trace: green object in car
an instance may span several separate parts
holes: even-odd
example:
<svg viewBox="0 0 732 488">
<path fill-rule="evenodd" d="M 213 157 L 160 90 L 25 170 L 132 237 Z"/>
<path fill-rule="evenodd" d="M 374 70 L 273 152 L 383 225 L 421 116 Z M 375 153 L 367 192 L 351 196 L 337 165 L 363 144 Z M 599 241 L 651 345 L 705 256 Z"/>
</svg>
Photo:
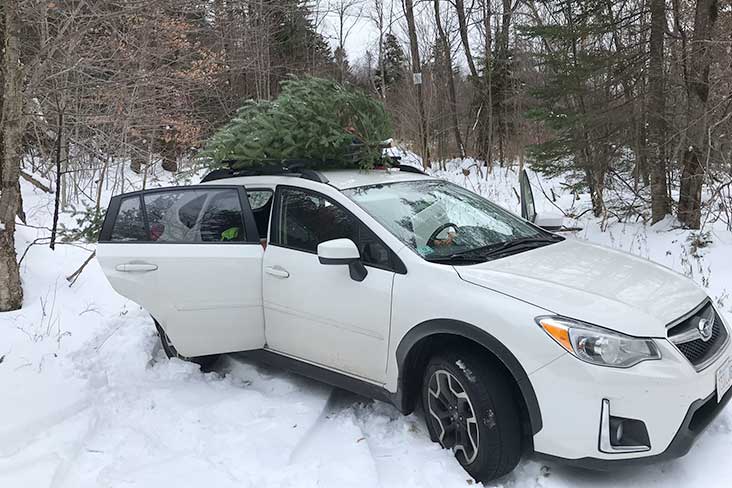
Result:
<svg viewBox="0 0 732 488">
<path fill-rule="evenodd" d="M 221 233 L 221 241 L 231 241 L 237 239 L 239 236 L 239 227 L 232 227 L 227 229 Z"/>
</svg>

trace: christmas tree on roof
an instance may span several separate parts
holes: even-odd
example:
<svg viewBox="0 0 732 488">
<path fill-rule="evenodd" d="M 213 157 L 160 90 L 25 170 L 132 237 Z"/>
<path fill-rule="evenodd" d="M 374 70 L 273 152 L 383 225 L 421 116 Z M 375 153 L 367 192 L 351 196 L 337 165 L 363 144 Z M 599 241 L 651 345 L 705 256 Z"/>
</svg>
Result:
<svg viewBox="0 0 732 488">
<path fill-rule="evenodd" d="M 237 169 L 294 160 L 309 161 L 315 166 L 370 168 L 381 161 L 385 143 L 391 136 L 391 123 L 382 103 L 353 87 L 322 78 L 309 77 L 301 79 L 292 79 L 282 82 L 280 95 L 272 101 L 248 101 L 238 111 L 234 118 L 210 138 L 200 156 L 208 160 L 212 166 Z"/>
</svg>

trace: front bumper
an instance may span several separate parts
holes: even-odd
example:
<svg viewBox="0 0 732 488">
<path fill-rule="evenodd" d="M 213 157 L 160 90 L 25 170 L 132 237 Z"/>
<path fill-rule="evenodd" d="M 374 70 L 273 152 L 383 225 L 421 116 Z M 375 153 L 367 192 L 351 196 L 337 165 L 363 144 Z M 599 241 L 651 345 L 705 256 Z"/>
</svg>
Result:
<svg viewBox="0 0 732 488">
<path fill-rule="evenodd" d="M 656 361 L 647 361 L 628 369 L 603 368 L 585 363 L 567 354 L 529 376 L 536 392 L 544 424 L 542 430 L 534 436 L 534 450 L 538 457 L 548 458 L 567 464 L 593 469 L 607 469 L 622 465 L 644 464 L 683 456 L 687 453 L 698 436 L 732 398 L 732 388 L 718 403 L 716 396 L 716 370 L 730 357 L 730 346 L 707 368 L 699 372 L 667 341 L 658 340 L 663 359 Z M 599 444 L 601 407 L 604 399 L 609 400 L 613 415 L 644 421 L 650 440 L 650 449 L 644 452 L 618 453 L 601 453 Z"/>
</svg>

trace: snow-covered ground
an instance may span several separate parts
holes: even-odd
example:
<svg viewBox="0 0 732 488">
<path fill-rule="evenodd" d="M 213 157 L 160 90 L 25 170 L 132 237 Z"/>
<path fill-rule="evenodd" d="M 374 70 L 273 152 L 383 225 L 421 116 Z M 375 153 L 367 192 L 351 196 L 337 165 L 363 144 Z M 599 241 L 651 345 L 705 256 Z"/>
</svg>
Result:
<svg viewBox="0 0 732 488">
<path fill-rule="evenodd" d="M 94 245 L 64 245 L 53 252 L 41 244 L 30 248 L 22 263 L 26 305 L 19 311 L 0 315 L 0 488 L 51 487 L 279 487 L 463 487 L 473 483 L 449 453 L 430 441 L 419 415 L 401 416 L 395 408 L 232 356 L 223 359 L 211 373 L 202 373 L 195 365 L 165 358 L 159 347 L 152 322 L 142 309 L 113 292 L 94 260 L 71 288 L 65 278 L 85 260 Z M 726 462 L 732 450 L 732 411 L 723 412 L 684 459 L 659 465 L 609 473 L 592 473 L 525 459 L 515 472 L 492 485 L 517 487 L 615 486 L 728 486 L 732 477 L 732 464 Z M 728 319 L 732 319 L 732 232 L 713 227 L 711 245 L 692 253 L 687 231 L 673 229 L 668 221 L 652 229 L 641 224 L 610 224 L 605 232 L 588 212 L 576 224 L 584 228 L 575 237 L 620 248 L 685 272 L 706 287 Z M 486 179 L 479 178 L 471 162 L 454 162 L 437 175 L 464 185 L 517 212 L 517 174 L 498 169 Z M 51 197 L 22 182 L 28 225 L 47 227 L 50 221 Z M 556 191 L 558 206 L 578 213 L 588 205 L 586 194 L 576 201 L 555 181 L 541 180 L 545 192 Z M 45 229 L 19 226 L 17 250 L 21 255 L 32 240 L 49 234 Z M 557 211 L 532 181 L 539 211 Z M 462 168 L 471 168 L 467 177 Z"/>
</svg>

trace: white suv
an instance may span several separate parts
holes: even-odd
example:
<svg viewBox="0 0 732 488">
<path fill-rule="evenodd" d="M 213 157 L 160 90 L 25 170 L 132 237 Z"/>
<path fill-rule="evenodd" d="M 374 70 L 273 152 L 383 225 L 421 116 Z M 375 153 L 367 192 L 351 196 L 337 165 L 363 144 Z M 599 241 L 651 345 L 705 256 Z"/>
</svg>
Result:
<svg viewBox="0 0 732 488">
<path fill-rule="evenodd" d="M 198 186 L 156 189 L 115 196 L 110 203 L 96 253 L 109 281 L 119 293 L 145 307 L 154 318 L 167 356 L 204 361 L 222 353 L 241 351 L 322 381 L 391 403 L 407 414 L 421 403 L 431 439 L 454 451 L 456 458 L 475 479 L 486 481 L 510 472 L 525 451 L 582 466 L 597 468 L 682 456 L 732 395 L 728 328 L 704 292 L 686 278 L 666 268 L 624 253 L 552 234 L 461 187 L 405 169 L 391 170 L 317 172 L 310 170 L 214 171 Z"/>
</svg>

